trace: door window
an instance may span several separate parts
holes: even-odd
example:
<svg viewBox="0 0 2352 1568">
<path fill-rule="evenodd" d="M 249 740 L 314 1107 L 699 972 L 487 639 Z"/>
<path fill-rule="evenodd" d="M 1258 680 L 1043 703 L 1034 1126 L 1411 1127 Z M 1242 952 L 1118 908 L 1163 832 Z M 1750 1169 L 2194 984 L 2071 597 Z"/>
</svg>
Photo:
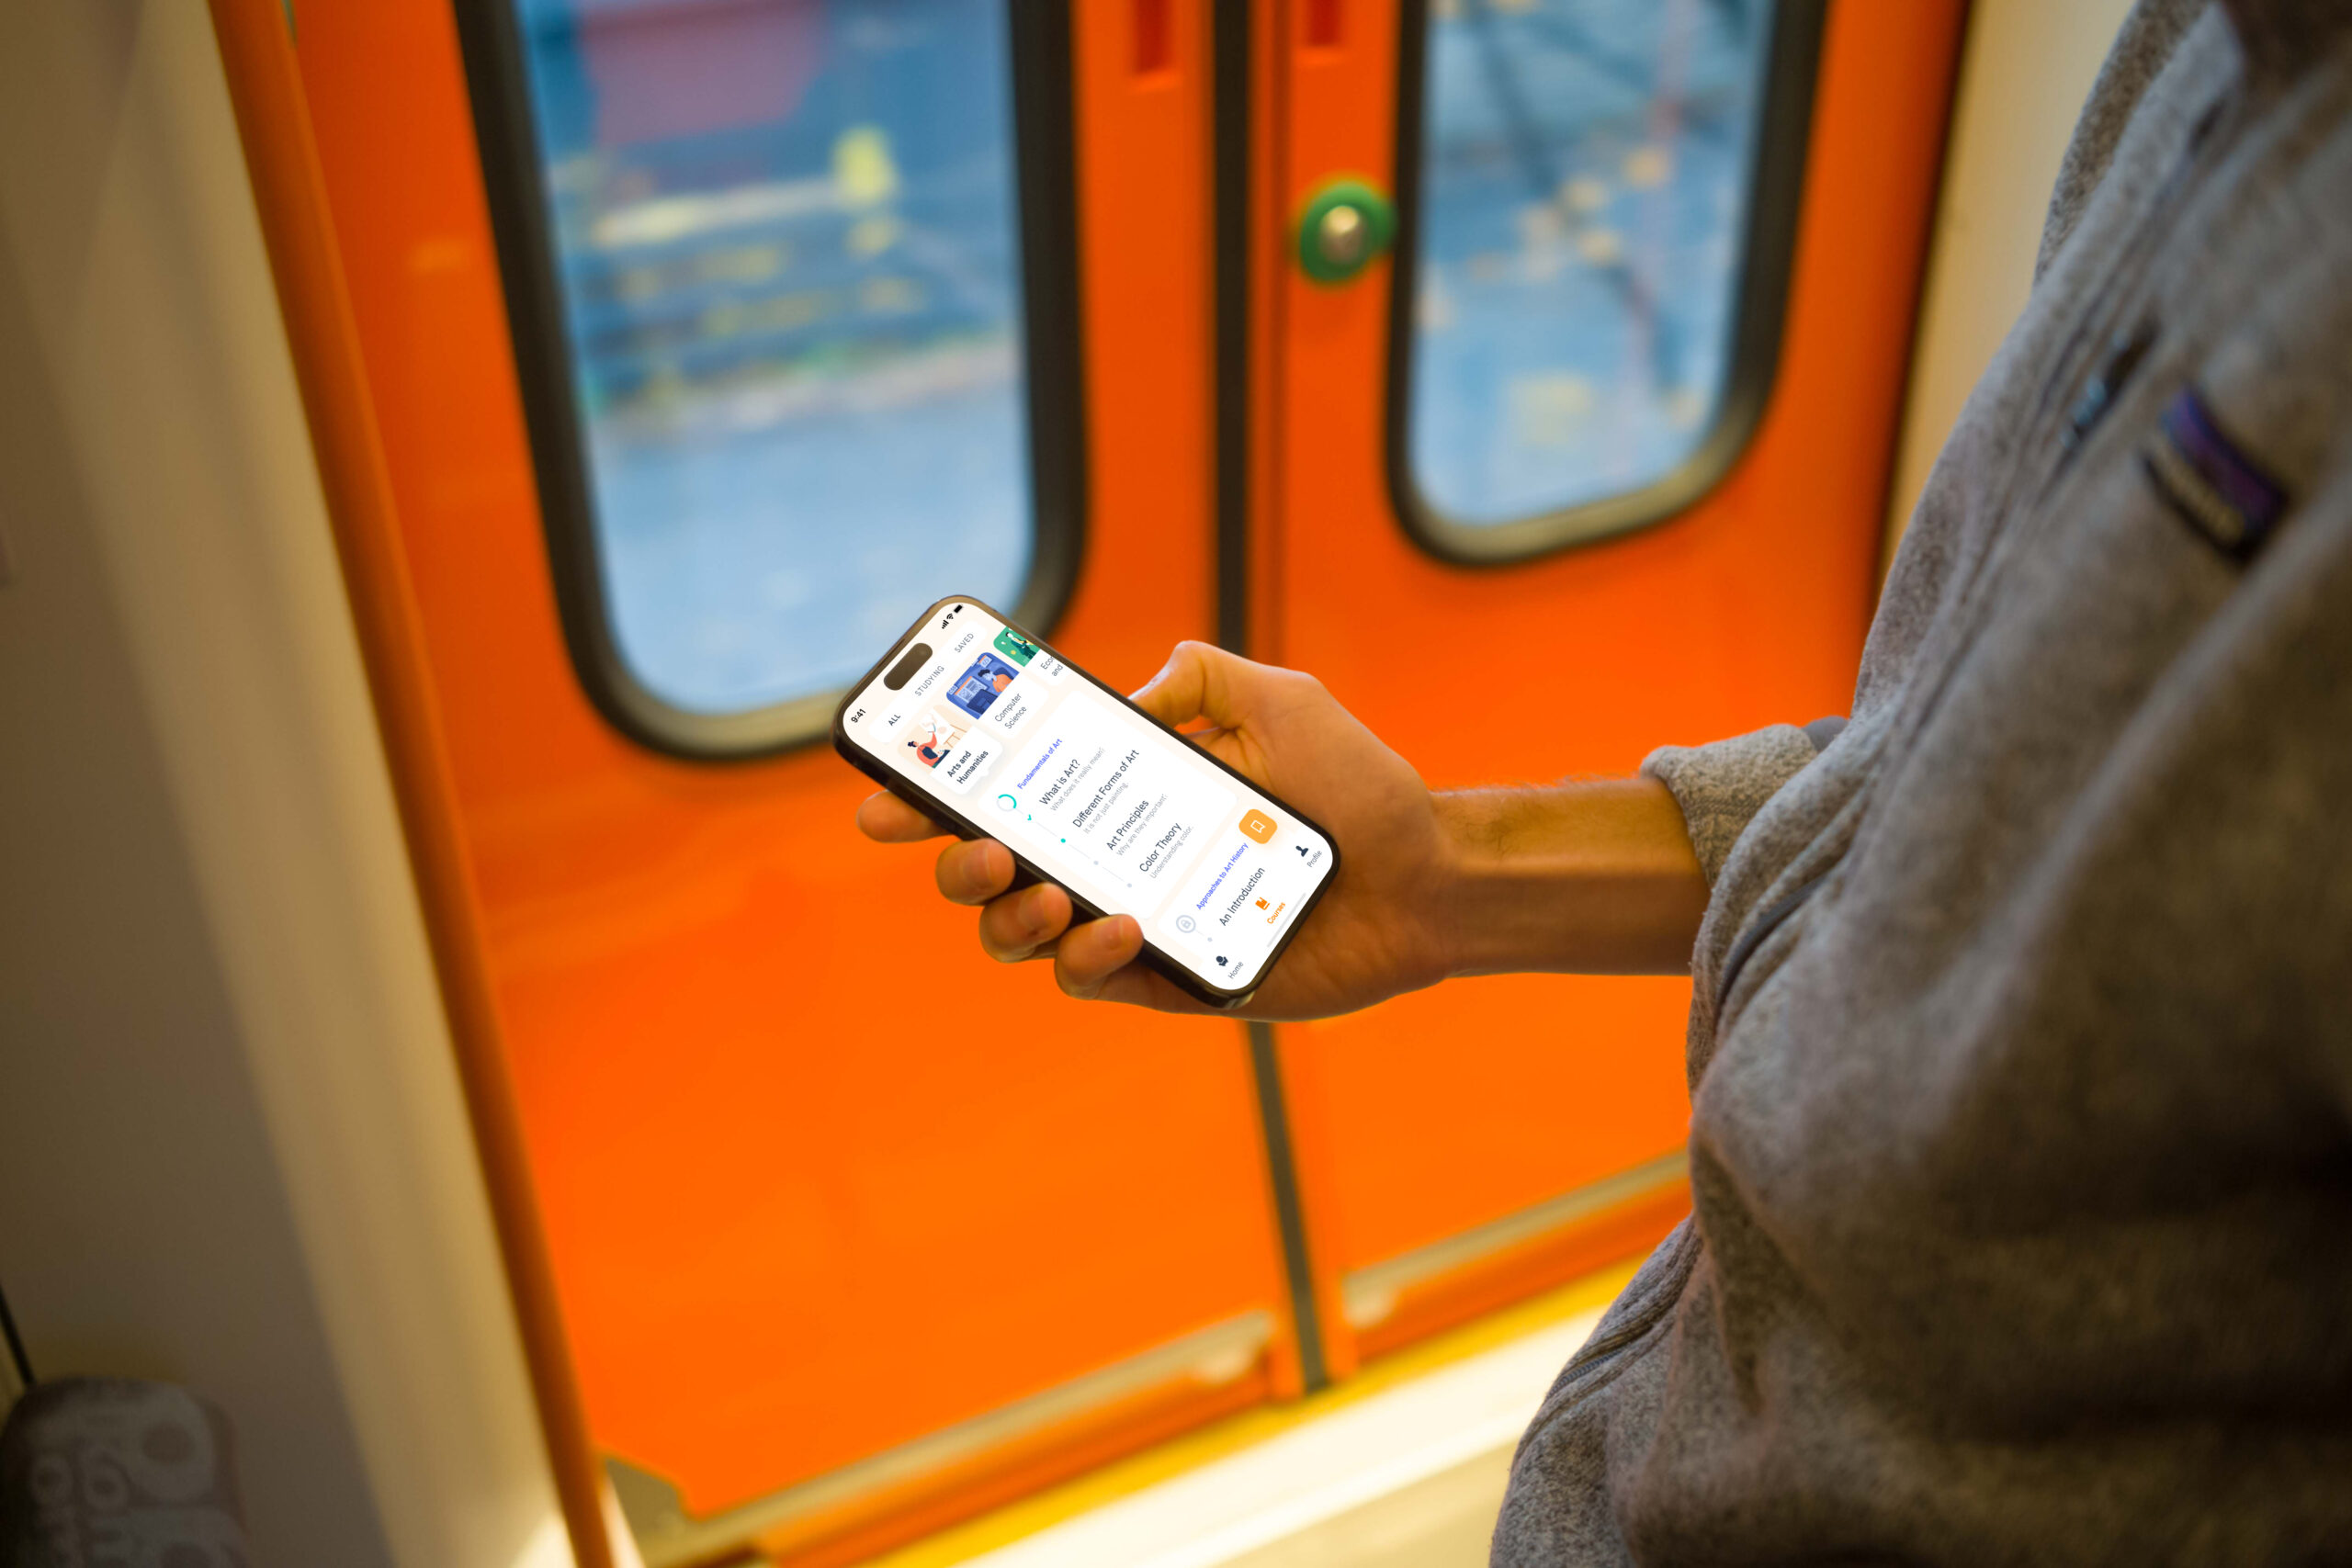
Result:
<svg viewBox="0 0 2352 1568">
<path fill-rule="evenodd" d="M 1038 624 L 1066 589 L 1075 484 L 1039 467 L 1056 462 L 1068 423 L 1035 383 L 1069 356 L 1041 353 L 1033 273 L 1068 241 L 1023 214 L 1058 174 L 1043 124 L 1016 125 L 1023 47 L 1007 0 L 509 0 L 505 71 L 488 83 L 517 141 L 516 210 L 501 214 L 511 297 L 537 297 L 543 319 L 515 321 L 550 535 L 574 653 L 595 695 L 643 739 L 690 752 L 757 749 L 818 734 L 832 699 L 926 604 L 966 592 Z"/>
<path fill-rule="evenodd" d="M 1770 0 L 1430 0 L 1403 86 L 1419 142 L 1402 161 L 1408 227 L 1396 333 L 1403 372 L 1396 396 L 1402 513 L 1440 553 L 1486 558 L 1526 554 L 1648 521 L 1687 502 L 1724 470 L 1752 423 L 1773 353 L 1810 75 L 1818 6 Z"/>
</svg>

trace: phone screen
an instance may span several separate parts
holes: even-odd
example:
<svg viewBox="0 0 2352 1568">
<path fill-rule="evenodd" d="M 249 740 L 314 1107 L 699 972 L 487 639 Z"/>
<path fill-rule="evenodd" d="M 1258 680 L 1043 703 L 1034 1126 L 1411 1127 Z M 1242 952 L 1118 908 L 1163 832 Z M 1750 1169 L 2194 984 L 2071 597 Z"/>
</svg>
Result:
<svg viewBox="0 0 2352 1568">
<path fill-rule="evenodd" d="M 842 706 L 841 736 L 979 831 L 997 840 L 1097 910 L 1136 916 L 1148 942 L 1216 990 L 1240 991 L 1253 987 L 1335 865 L 1329 839 L 1292 812 L 973 601 L 950 600 L 934 608 Z"/>
</svg>

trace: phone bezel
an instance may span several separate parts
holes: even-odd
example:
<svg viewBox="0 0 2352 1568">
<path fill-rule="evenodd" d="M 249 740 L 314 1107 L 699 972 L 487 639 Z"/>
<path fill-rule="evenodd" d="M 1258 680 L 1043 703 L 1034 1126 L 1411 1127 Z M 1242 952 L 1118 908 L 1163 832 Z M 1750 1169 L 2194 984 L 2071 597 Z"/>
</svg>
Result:
<svg viewBox="0 0 2352 1568">
<path fill-rule="evenodd" d="M 1329 851 L 1328 868 L 1245 988 L 1215 987 L 1145 935 L 1140 959 L 1194 998 L 1225 1011 L 1245 1007 L 1264 984 L 1340 871 L 1341 854 L 1336 840 L 1327 828 L 1205 750 L 1052 647 L 1050 643 L 981 600 L 968 595 L 950 594 L 932 604 L 848 689 L 834 712 L 831 728 L 835 750 L 858 771 L 964 839 L 992 838 L 990 833 L 944 799 L 924 794 L 913 782 L 852 740 L 845 727 L 849 709 L 944 607 L 961 604 L 982 611 L 1010 630 L 1061 660 L 1069 671 L 1246 787 L 1321 836 Z M 1046 870 L 1008 845 L 1021 874 L 1063 886 L 1081 919 L 1101 919 L 1108 912 L 1090 903 Z"/>
</svg>

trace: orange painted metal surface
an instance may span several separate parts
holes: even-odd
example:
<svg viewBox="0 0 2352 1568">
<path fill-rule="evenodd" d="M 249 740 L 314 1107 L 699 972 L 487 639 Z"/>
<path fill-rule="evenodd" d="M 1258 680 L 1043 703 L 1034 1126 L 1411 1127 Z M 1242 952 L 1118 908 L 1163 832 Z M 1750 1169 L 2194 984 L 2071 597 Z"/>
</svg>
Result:
<svg viewBox="0 0 2352 1568">
<path fill-rule="evenodd" d="M 1688 1183 L 1675 1180 L 1656 1192 L 1484 1258 L 1400 1292 L 1393 1307 L 1376 1321 L 1352 1331 L 1354 1354 L 1369 1360 L 1522 1299 L 1546 1286 L 1588 1276 L 1647 1251 L 1691 1209 Z"/>
<path fill-rule="evenodd" d="M 1259 256 L 1272 299 L 1259 325 L 1275 398 L 1261 486 L 1260 646 L 1283 662 L 1310 670 L 1439 787 L 1634 771 L 1648 750 L 1846 711 L 1873 595 L 1880 525 L 1963 8 L 1959 0 L 1877 5 L 1841 0 L 1829 10 L 1779 376 L 1762 427 L 1725 482 L 1684 515 L 1639 535 L 1504 569 L 1458 570 L 1419 552 L 1395 520 L 1385 469 L 1390 269 L 1385 261 L 1344 289 L 1310 286 L 1275 248 Z M 1397 1337 L 1385 1323 L 1354 1347 L 1339 1314 L 1338 1278 L 1641 1164 L 1680 1145 L 1688 1119 L 1681 1043 L 1689 985 L 1679 980 L 1514 976 L 1456 983 L 1346 1019 L 1280 1031 L 1299 1130 L 1309 1218 L 1338 1365 Z M 1264 217 L 1277 222 L 1329 175 L 1394 170 L 1396 0 L 1348 0 L 1337 46 L 1308 40 L 1308 6 L 1272 6 L 1282 66 L 1261 82 L 1275 141 Z M 1573 1247 L 1525 1258 L 1520 1288 L 1532 1290 L 1589 1261 Z M 1459 1312 L 1496 1300 L 1492 1269 L 1464 1277 Z M 1672 1222 L 1663 1212 L 1623 1244 L 1640 1246 Z M 1447 1319 L 1440 1301 L 1418 1308 L 1424 1328 Z"/>
<path fill-rule="evenodd" d="M 697 1514 L 744 1502 L 1255 1308 L 1282 1318 L 1283 1294 L 1241 1032 L 1232 1023 L 1085 1009 L 1058 998 L 1044 968 L 995 969 L 974 953 L 969 917 L 935 898 L 926 852 L 883 852 L 854 836 L 850 812 L 868 786 L 823 750 L 737 766 L 689 765 L 636 750 L 589 708 L 560 642 L 452 18 L 441 4 L 305 7 L 298 50 L 448 751 L 446 800 L 472 863 L 475 910 L 591 1430 L 598 1446 L 676 1482 Z M 1110 681 L 1141 682 L 1176 640 L 1211 627 L 1207 28 L 1202 0 L 1175 0 L 1167 16 L 1169 61 L 1138 76 L 1131 6 L 1077 6 L 1079 179 L 1091 516 L 1080 590 L 1056 640 Z M 1117 1412 L 987 1475 L 947 1474 L 882 1518 L 842 1517 L 831 1541 L 794 1539 L 818 1560 L 863 1550 L 1267 1389 L 1272 1364 L 1150 1413 Z"/>
</svg>

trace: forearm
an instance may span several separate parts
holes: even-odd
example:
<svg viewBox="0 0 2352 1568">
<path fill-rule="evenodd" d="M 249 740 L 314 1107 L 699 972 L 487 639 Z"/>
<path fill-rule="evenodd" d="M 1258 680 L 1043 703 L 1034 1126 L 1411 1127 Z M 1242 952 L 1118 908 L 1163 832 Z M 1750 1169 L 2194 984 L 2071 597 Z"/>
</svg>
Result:
<svg viewBox="0 0 2352 1568">
<path fill-rule="evenodd" d="M 1462 975 L 1532 971 L 1619 974 L 1685 973 L 1709 893 L 1675 798 L 1655 779 L 1586 780 L 1546 788 L 1475 790 L 1441 794 L 1435 798 L 1446 849 L 1441 905 L 1451 974 Z"/>
</svg>

